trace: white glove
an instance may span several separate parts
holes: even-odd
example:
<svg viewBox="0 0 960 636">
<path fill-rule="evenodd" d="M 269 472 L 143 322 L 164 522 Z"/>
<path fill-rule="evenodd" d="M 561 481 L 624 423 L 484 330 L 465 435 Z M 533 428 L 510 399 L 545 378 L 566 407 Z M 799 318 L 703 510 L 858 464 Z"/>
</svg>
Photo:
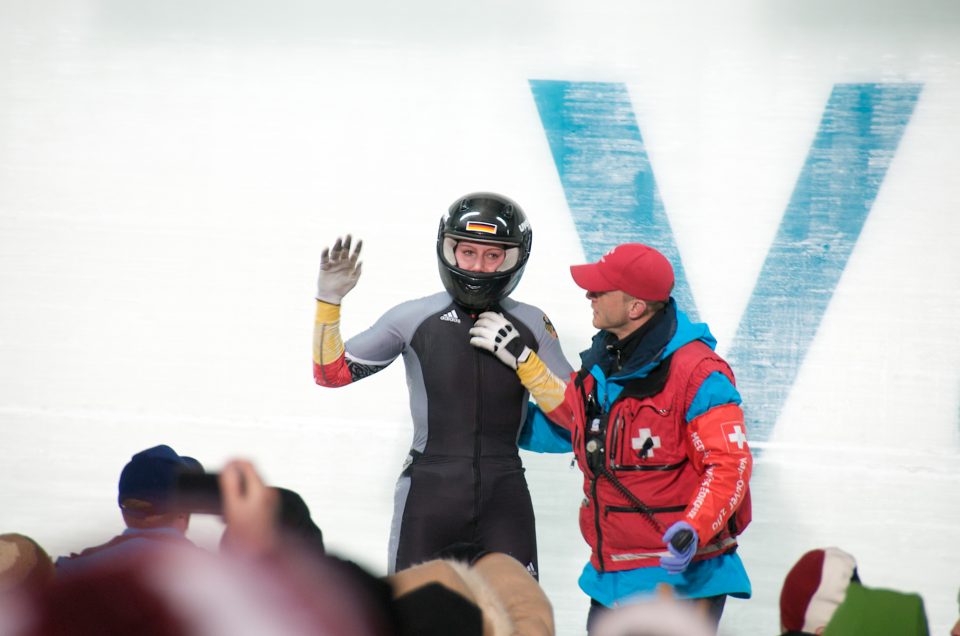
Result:
<svg viewBox="0 0 960 636">
<path fill-rule="evenodd" d="M 530 348 L 524 345 L 516 328 L 501 314 L 489 310 L 480 314 L 478 319 L 469 332 L 471 336 L 470 344 L 478 348 L 488 350 L 505 364 L 515 370 L 521 362 L 525 362 L 531 353 Z"/>
<path fill-rule="evenodd" d="M 316 299 L 332 304 L 340 304 L 342 299 L 357 283 L 361 273 L 361 264 L 358 259 L 362 246 L 362 241 L 358 241 L 352 255 L 350 250 L 352 238 L 349 234 L 342 240 L 338 237 L 332 248 L 324 248 L 321 257 L 321 264 L 317 284 Z"/>
</svg>

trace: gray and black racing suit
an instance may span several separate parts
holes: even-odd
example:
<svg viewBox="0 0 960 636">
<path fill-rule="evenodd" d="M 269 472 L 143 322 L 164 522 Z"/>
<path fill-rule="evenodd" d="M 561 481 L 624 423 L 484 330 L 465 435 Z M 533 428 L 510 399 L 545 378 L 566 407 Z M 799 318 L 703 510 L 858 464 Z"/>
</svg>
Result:
<svg viewBox="0 0 960 636">
<path fill-rule="evenodd" d="M 390 573 L 434 557 L 438 551 L 457 543 L 474 543 L 488 550 L 511 554 L 537 576 L 537 552 L 533 509 L 517 447 L 517 437 L 527 415 L 528 395 L 514 371 L 487 352 L 470 345 L 469 331 L 476 317 L 455 303 L 450 295 L 445 292 L 406 302 L 389 310 L 370 328 L 339 345 L 339 307 L 318 301 L 314 351 L 314 373 L 318 385 L 339 387 L 378 372 L 402 354 L 405 364 L 414 430 L 410 453 L 397 483 L 388 561 Z M 573 371 L 561 351 L 555 329 L 539 308 L 507 298 L 497 308 L 516 326 L 525 344 L 543 360 L 554 374 L 566 378 Z"/>
</svg>

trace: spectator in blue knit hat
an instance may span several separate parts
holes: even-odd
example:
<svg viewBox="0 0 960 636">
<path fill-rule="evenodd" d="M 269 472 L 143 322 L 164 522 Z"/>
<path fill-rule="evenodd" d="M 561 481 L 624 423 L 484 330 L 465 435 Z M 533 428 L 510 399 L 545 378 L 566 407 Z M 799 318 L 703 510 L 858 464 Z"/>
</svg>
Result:
<svg viewBox="0 0 960 636">
<path fill-rule="evenodd" d="M 57 575 L 115 558 L 136 557 L 159 544 L 175 543 L 192 545 L 185 535 L 189 525 L 190 514 L 173 507 L 176 478 L 182 472 L 204 473 L 204 469 L 196 459 L 179 455 L 168 445 L 160 445 L 136 453 L 121 471 L 118 487 L 118 502 L 126 528 L 123 533 L 102 544 L 56 560 Z"/>
</svg>

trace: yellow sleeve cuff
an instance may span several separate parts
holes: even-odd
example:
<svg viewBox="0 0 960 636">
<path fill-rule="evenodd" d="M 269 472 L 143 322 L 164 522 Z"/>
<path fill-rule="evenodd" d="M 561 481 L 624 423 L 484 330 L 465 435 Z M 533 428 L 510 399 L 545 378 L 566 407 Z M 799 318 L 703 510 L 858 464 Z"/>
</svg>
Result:
<svg viewBox="0 0 960 636">
<path fill-rule="evenodd" d="M 340 305 L 331 304 L 321 300 L 317 300 L 315 323 L 338 323 L 340 319 Z"/>
<path fill-rule="evenodd" d="M 343 341 L 339 331 L 340 306 L 317 300 L 313 344 L 313 361 L 320 366 L 333 363 L 343 355 L 345 350 Z"/>
<path fill-rule="evenodd" d="M 517 373 L 522 383 L 545 413 L 549 413 L 555 409 L 563 402 L 566 389 L 566 382 L 551 371 L 535 353 L 531 352 L 528 359 L 518 365 Z"/>
</svg>

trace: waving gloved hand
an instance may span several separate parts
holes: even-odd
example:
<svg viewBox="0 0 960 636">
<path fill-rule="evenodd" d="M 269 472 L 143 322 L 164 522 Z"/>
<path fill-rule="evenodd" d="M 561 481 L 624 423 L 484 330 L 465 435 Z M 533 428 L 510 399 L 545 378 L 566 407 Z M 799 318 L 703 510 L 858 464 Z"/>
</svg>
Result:
<svg viewBox="0 0 960 636">
<path fill-rule="evenodd" d="M 342 299 L 357 283 L 361 273 L 361 264 L 358 260 L 362 246 L 362 241 L 358 241 L 352 253 L 351 248 L 352 237 L 348 234 L 343 240 L 338 237 L 332 248 L 324 248 L 321 257 L 321 264 L 317 284 L 316 299 L 335 305 L 340 303 Z"/>
<path fill-rule="evenodd" d="M 480 314 L 478 319 L 469 332 L 471 336 L 470 344 L 474 346 L 491 352 L 506 365 L 516 370 L 519 363 L 525 362 L 531 353 L 530 349 L 524 345 L 519 333 L 510 321 L 501 314 L 491 311 L 487 311 Z"/>
<path fill-rule="evenodd" d="M 677 521 L 667 530 L 662 538 L 672 556 L 661 557 L 660 565 L 671 574 L 676 574 L 684 571 L 690 563 L 698 548 L 698 535 L 691 525 L 684 521 Z"/>
</svg>

